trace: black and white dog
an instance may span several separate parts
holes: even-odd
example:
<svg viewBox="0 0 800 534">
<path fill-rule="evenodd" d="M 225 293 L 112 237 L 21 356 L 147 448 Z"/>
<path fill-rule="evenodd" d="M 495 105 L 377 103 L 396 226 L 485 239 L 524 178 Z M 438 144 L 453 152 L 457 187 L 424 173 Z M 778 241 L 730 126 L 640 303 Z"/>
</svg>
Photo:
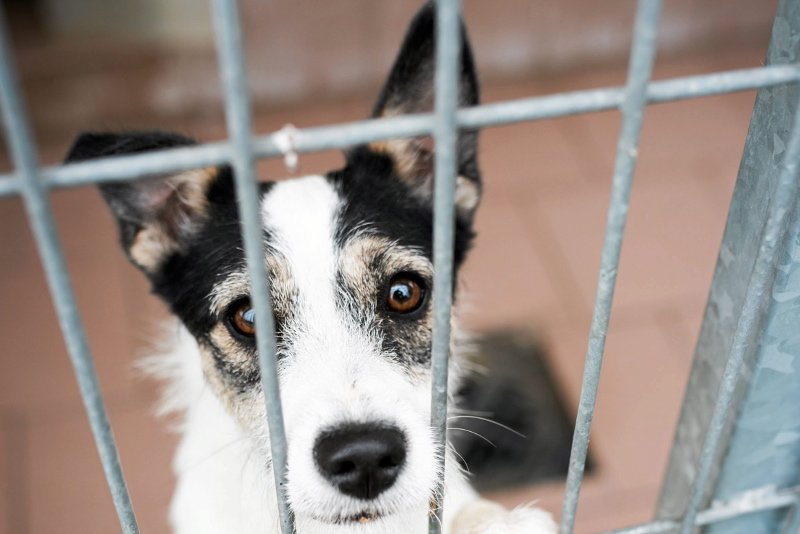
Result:
<svg viewBox="0 0 800 534">
<path fill-rule="evenodd" d="M 280 379 L 288 441 L 288 497 L 299 533 L 405 534 L 425 531 L 436 474 L 433 434 L 429 425 L 432 257 L 432 151 L 419 140 L 397 140 L 356 147 L 346 153 L 346 167 L 328 174 L 260 184 L 264 242 L 276 323 Z M 196 170 L 132 183 L 103 185 L 102 192 L 118 221 L 122 244 L 130 260 L 149 278 L 153 288 L 183 323 L 176 343 L 157 362 L 158 373 L 168 381 L 167 409 L 183 412 L 182 438 L 174 463 L 178 483 L 171 508 L 171 521 L 177 534 L 271 534 L 279 532 L 260 379 L 254 341 L 255 329 L 231 168 L 225 167 Z M 434 12 L 429 3 L 414 19 L 373 113 L 375 118 L 430 110 L 434 54 Z M 452 454 L 448 451 L 444 533 L 552 533 L 556 528 L 548 513 L 528 506 L 511 511 L 477 497 Z M 477 131 L 460 132 L 456 209 L 455 267 L 461 266 L 473 238 L 472 223 L 481 190 L 476 154 Z M 75 141 L 68 162 L 194 144 L 191 139 L 164 132 L 84 133 Z M 460 105 L 478 104 L 478 86 L 470 48 L 465 36 L 462 47 Z M 456 385 L 460 372 L 459 342 L 454 340 L 451 375 Z"/>
</svg>

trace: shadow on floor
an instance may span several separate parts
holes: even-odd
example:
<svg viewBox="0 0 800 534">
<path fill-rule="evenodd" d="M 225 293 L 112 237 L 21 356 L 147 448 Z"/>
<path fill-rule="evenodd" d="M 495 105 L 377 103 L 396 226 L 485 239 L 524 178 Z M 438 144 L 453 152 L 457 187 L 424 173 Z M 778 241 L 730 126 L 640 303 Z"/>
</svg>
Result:
<svg viewBox="0 0 800 534">
<path fill-rule="evenodd" d="M 565 477 L 568 468 L 574 417 L 567 412 L 561 393 L 547 364 L 543 349 L 532 334 L 519 331 L 495 331 L 482 335 L 477 341 L 474 362 L 481 371 L 467 378 L 458 393 L 461 410 L 450 414 L 448 423 L 450 438 L 461 458 L 461 463 L 472 475 L 474 484 L 479 491 L 495 490 Z M 587 470 L 592 469 L 589 461 Z"/>
</svg>

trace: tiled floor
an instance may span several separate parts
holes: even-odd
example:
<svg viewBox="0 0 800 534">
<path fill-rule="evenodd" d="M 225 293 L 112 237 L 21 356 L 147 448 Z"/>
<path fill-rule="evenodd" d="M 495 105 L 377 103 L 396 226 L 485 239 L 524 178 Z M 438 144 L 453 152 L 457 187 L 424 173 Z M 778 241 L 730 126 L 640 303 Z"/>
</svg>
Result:
<svg viewBox="0 0 800 534">
<path fill-rule="evenodd" d="M 578 521 L 578 533 L 620 526 L 650 518 L 667 457 L 752 106 L 753 92 L 650 107 L 646 114 L 642 146 L 622 260 L 592 442 L 597 468 L 584 487 Z M 572 408 L 577 399 L 602 238 L 619 116 L 606 113 L 497 128 L 482 133 L 481 157 L 487 191 L 477 221 L 479 237 L 462 282 L 468 293 L 467 323 L 479 330 L 508 324 L 536 329 L 548 348 L 552 367 Z M 4 348 L 0 363 L 0 534 L 99 533 L 116 532 L 114 516 L 20 201 L 0 200 L 0 335 Z M 166 510 L 172 482 L 169 464 L 176 438 L 151 416 L 157 388 L 141 378 L 134 365 L 163 316 L 162 306 L 147 294 L 146 284 L 118 251 L 113 225 L 94 189 L 86 188 L 54 194 L 54 204 L 69 265 L 114 426 L 136 510 L 144 533 L 167 533 Z M 610 68 L 487 88 L 486 101 L 623 82 L 624 67 Z M 260 115 L 256 129 L 264 133 L 288 122 L 305 125 L 361 118 L 370 102 L 356 100 Z M 756 48 L 658 63 L 656 77 L 759 65 L 764 51 Z M 563 487 L 556 483 L 499 495 L 509 505 L 534 498 L 557 513 Z M 218 120 L 180 125 L 207 141 L 224 136 Z M 335 153 L 302 157 L 304 171 L 325 170 L 341 161 Z M 67 138 L 44 147 L 45 158 L 53 163 L 66 148 Z M 262 164 L 266 176 L 283 172 L 279 162 Z"/>
</svg>

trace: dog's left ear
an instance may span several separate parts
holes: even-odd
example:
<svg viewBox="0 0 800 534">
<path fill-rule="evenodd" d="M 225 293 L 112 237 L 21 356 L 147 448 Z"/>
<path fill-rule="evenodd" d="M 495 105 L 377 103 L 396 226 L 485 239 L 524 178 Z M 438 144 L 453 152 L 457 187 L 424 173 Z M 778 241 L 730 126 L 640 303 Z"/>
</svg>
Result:
<svg viewBox="0 0 800 534">
<path fill-rule="evenodd" d="M 422 8 L 411 23 L 401 48 L 373 111 L 373 118 L 428 112 L 433 109 L 434 93 L 436 23 L 434 2 L 428 2 Z M 368 150 L 389 156 L 392 161 L 396 175 L 419 196 L 430 199 L 433 193 L 433 149 L 430 140 L 416 138 L 375 142 L 368 145 Z M 458 137 L 458 174 L 456 190 L 456 205 L 459 215 L 470 220 L 479 201 L 481 185 L 477 162 L 477 142 L 478 132 L 461 130 Z M 475 66 L 465 27 L 461 22 L 461 46 L 460 57 L 459 106 L 473 106 L 479 104 L 479 88 Z"/>
</svg>

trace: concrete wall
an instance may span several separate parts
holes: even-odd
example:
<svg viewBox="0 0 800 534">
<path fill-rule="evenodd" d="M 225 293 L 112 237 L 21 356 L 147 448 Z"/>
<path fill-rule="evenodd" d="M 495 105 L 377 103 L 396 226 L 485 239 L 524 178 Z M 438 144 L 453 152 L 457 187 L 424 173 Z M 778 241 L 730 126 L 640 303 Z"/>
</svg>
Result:
<svg viewBox="0 0 800 534">
<path fill-rule="evenodd" d="M 136 125 L 146 116 L 158 116 L 162 121 L 172 117 L 219 118 L 222 110 L 208 1 L 202 0 L 41 0 L 47 32 L 17 41 L 18 61 L 30 98 L 39 104 L 32 110 L 38 132 L 44 136 L 89 125 Z M 260 110 L 356 94 L 373 94 L 384 78 L 408 24 L 422 0 L 241 0 L 253 103 Z M 464 12 L 483 82 L 547 78 L 552 72 L 593 65 L 625 62 L 628 50 L 636 0 L 463 0 Z M 664 4 L 659 53 L 663 57 L 705 49 L 765 49 L 777 0 L 667 0 Z"/>
<path fill-rule="evenodd" d="M 349 91 L 379 83 L 420 0 L 246 0 L 242 2 L 252 83 L 256 98 L 295 99 L 311 94 Z M 484 78 L 526 77 L 542 71 L 590 63 L 614 61 L 626 56 L 636 0 L 464 0 L 464 12 Z M 193 0 L 45 0 L 51 27 L 58 33 L 72 36 L 105 34 L 134 36 L 181 51 L 185 60 L 165 80 L 172 99 L 179 101 L 191 100 L 196 86 L 186 86 L 187 95 L 179 89 L 179 80 L 192 79 L 213 66 L 212 39 L 207 2 Z M 711 44 L 731 46 L 767 35 L 776 0 L 672 0 L 665 2 L 659 51 L 668 54 Z"/>
<path fill-rule="evenodd" d="M 183 45 L 209 42 L 210 26 L 207 2 L 195 0 L 40 0 L 42 14 L 48 27 L 55 33 L 72 38 L 101 35 L 131 37 L 152 41 Z"/>
</svg>

